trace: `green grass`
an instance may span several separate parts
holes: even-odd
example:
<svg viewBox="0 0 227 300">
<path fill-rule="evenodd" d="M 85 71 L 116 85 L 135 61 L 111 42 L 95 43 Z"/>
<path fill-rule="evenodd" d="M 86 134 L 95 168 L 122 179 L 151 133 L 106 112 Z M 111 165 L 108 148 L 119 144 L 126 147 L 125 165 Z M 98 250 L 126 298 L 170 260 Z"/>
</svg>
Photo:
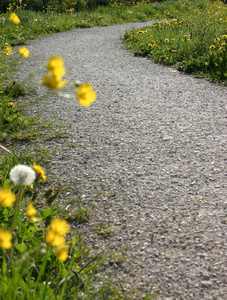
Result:
<svg viewBox="0 0 227 300">
<path fill-rule="evenodd" d="M 227 83 L 227 7 L 222 2 L 204 1 L 182 1 L 180 6 L 188 7 L 189 11 L 181 15 L 177 12 L 175 18 L 171 21 L 158 22 L 149 27 L 142 28 L 139 30 L 134 30 L 125 33 L 123 38 L 126 48 L 133 49 L 135 56 L 142 56 L 150 59 L 157 63 L 174 67 L 181 71 L 194 74 L 199 77 L 201 77 L 218 82 Z"/>
</svg>

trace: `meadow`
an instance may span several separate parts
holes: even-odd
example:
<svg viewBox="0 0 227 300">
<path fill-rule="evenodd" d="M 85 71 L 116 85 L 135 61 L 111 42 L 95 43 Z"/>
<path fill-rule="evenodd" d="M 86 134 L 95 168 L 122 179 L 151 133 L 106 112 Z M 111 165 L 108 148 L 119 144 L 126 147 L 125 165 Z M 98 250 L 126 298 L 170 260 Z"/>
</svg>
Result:
<svg viewBox="0 0 227 300">
<path fill-rule="evenodd" d="M 152 289 L 147 291 L 126 291 L 123 283 L 116 282 L 112 279 L 106 281 L 101 286 L 97 284 L 96 272 L 103 261 L 112 260 L 116 265 L 122 263 L 122 253 L 120 249 L 112 253 L 109 248 L 92 255 L 88 245 L 84 244 L 82 233 L 71 229 L 73 225 L 89 221 L 92 207 L 85 206 L 80 198 L 65 199 L 64 207 L 58 201 L 63 191 L 70 190 L 70 186 L 64 186 L 61 182 L 57 182 L 50 176 L 51 170 L 45 171 L 45 165 L 51 160 L 55 150 L 45 148 L 45 142 L 49 139 L 67 137 L 67 130 L 63 124 L 40 120 L 40 114 L 31 117 L 26 114 L 34 103 L 47 100 L 50 93 L 55 93 L 69 83 L 64 78 L 64 58 L 53 56 L 47 61 L 47 74 L 43 75 L 42 84 L 46 86 L 47 92 L 45 96 L 39 97 L 34 89 L 18 79 L 21 63 L 31 55 L 25 46 L 33 39 L 42 37 L 46 35 L 73 29 L 149 20 L 165 20 L 136 31 L 126 32 L 123 38 L 126 48 L 134 50 L 134 55 L 145 56 L 161 64 L 177 67 L 177 69 L 220 82 L 226 82 L 226 6 L 220 1 L 192 1 L 181 0 L 157 2 L 143 1 L 106 1 L 105 6 L 99 6 L 97 1 L 92 2 L 81 0 L 76 2 L 64 0 L 56 7 L 49 2 L 45 7 L 29 9 L 26 1 L 13 1 L 0 16 L 0 96 L 1 100 L 0 123 L 1 154 L 0 159 L 0 259 L 1 263 L 0 274 L 0 299 L 133 299 L 151 299 L 157 296 L 152 294 Z M 87 107 L 98 100 L 91 84 L 75 83 L 76 98 L 82 106 Z M 104 237 L 114 233 L 112 228 L 97 227 L 97 234 Z M 73 214 L 65 210 L 65 205 L 73 205 L 74 209 Z M 23 151 L 25 144 L 27 151 Z"/>
</svg>

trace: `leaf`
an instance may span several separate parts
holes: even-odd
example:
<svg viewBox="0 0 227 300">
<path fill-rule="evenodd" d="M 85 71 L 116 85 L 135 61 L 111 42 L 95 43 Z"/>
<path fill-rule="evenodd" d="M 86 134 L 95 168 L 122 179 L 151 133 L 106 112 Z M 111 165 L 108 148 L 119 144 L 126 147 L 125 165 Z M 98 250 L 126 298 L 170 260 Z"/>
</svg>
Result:
<svg viewBox="0 0 227 300">
<path fill-rule="evenodd" d="M 20 245 L 19 243 L 16 247 L 17 249 L 20 253 L 24 253 L 27 249 L 27 246 L 23 243 L 22 243 Z"/>
</svg>

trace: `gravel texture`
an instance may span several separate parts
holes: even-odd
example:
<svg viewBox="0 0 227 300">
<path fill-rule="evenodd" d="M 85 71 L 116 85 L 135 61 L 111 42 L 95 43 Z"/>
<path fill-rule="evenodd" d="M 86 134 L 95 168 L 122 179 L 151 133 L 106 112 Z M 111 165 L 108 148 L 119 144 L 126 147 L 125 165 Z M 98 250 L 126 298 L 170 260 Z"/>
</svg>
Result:
<svg viewBox="0 0 227 300">
<path fill-rule="evenodd" d="M 57 149 L 51 165 L 47 166 L 51 173 L 56 173 L 63 183 L 73 185 L 67 196 L 81 196 L 85 204 L 95 203 L 89 224 L 75 226 L 84 232 L 85 239 L 90 249 L 100 250 L 111 244 L 113 249 L 124 248 L 125 262 L 100 269 L 100 275 L 107 276 L 109 272 L 124 283 L 124 289 L 134 288 L 137 293 L 140 288 L 149 288 L 154 286 L 153 291 L 164 293 L 159 299 L 226 299 L 226 192 L 226 108 L 227 98 L 226 88 L 181 73 L 173 69 L 152 63 L 146 59 L 133 56 L 131 52 L 124 50 L 119 37 L 127 30 L 153 24 L 146 22 L 76 30 L 52 35 L 42 39 L 33 41 L 28 47 L 32 55 L 22 66 L 24 78 L 35 72 L 37 79 L 45 72 L 46 61 L 53 53 L 64 58 L 67 73 L 66 77 L 71 83 L 77 80 L 91 82 L 98 95 L 97 101 L 88 109 L 81 107 L 76 100 L 74 90 L 68 90 L 71 98 L 55 95 L 51 96 L 44 118 L 66 122 L 69 137 L 47 141 L 44 146 Z M 106 237 L 96 235 L 95 226 L 104 221 L 106 227 L 119 227 Z M 32 113 L 37 113 L 40 108 L 40 103 L 33 107 Z M 40 93 L 44 92 L 44 87 L 37 87 Z M 73 206 L 66 208 L 73 211 Z"/>
</svg>

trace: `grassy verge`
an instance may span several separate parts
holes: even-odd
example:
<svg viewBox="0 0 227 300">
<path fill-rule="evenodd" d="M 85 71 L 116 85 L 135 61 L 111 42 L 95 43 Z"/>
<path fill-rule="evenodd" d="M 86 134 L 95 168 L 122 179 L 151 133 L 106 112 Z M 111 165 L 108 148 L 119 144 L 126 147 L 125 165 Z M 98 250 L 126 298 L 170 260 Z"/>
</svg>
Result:
<svg viewBox="0 0 227 300">
<path fill-rule="evenodd" d="M 134 55 L 146 57 L 157 63 L 174 67 L 181 71 L 194 74 L 199 77 L 227 84 L 227 7 L 222 2 L 216 1 L 181 1 L 179 9 L 181 11 L 181 7 L 188 8 L 188 12 L 183 14 L 176 13 L 173 20 L 156 23 L 149 27 L 142 28 L 139 30 L 133 30 L 130 32 L 126 32 L 123 38 L 126 48 L 133 49 Z"/>
</svg>

